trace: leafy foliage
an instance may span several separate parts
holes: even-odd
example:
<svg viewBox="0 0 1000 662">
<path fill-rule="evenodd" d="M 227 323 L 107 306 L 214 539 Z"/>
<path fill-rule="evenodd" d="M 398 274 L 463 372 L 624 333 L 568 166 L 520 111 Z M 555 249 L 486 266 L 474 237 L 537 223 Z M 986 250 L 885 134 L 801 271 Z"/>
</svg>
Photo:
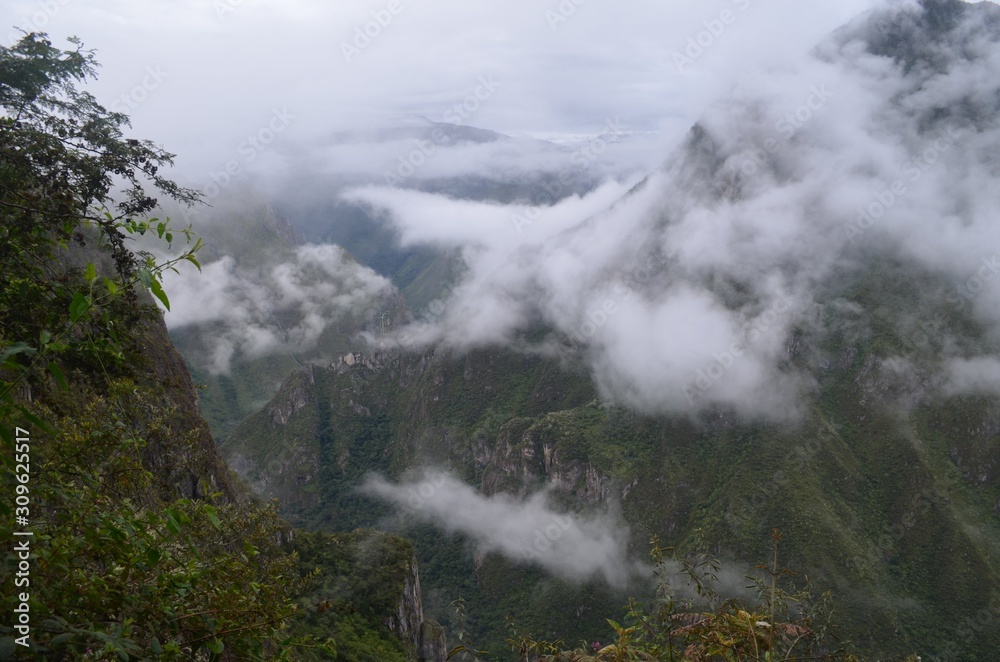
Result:
<svg viewBox="0 0 1000 662">
<path fill-rule="evenodd" d="M 299 601 L 303 607 L 291 630 L 294 635 L 310 635 L 318 639 L 326 637 L 335 642 L 335 652 L 325 659 L 334 659 L 346 662 L 406 662 L 413 654 L 388 627 L 387 618 L 395 618 L 409 577 L 413 571 L 413 547 L 409 541 L 389 534 L 360 529 L 349 533 L 337 533 L 296 531 L 292 545 L 298 555 L 301 573 L 306 577 L 315 576 L 314 582 Z M 316 659 L 307 652 L 302 659 Z"/>
<path fill-rule="evenodd" d="M 155 393 L 120 380 L 80 410 L 61 418 L 39 407 L 38 414 L 54 423 L 55 435 L 36 435 L 32 440 L 31 527 L 35 534 L 31 585 L 34 652 L 48 659 L 81 656 L 87 649 L 123 659 L 140 658 L 154 654 L 160 659 L 191 659 L 198 654 L 217 654 L 224 650 L 265 660 L 276 656 L 285 638 L 277 634 L 297 610 L 290 597 L 303 588 L 295 559 L 278 547 L 286 528 L 272 507 L 185 499 L 162 499 L 146 453 L 147 441 L 159 435 L 172 435 L 171 414 L 156 403 Z M 12 612 L 16 590 L 5 591 L 5 611 Z M 174 438 L 171 445 L 182 449 L 195 440 Z M 180 457 L 157 457 L 158 464 L 178 461 Z M 10 581 L 10 566 L 5 569 L 4 586 Z"/>
<path fill-rule="evenodd" d="M 815 600 L 808 588 L 790 593 L 778 586 L 778 576 L 792 572 L 778 569 L 778 543 L 781 536 L 776 531 L 772 532 L 774 555 L 771 566 L 758 566 L 770 581 L 761 580 L 758 576 L 747 577 L 758 589 L 761 601 L 753 607 L 733 598 L 722 598 L 717 592 L 719 562 L 707 553 L 698 550 L 682 555 L 653 541 L 652 555 L 659 580 L 656 599 L 649 613 L 632 599 L 627 606 L 624 623 L 608 620 L 614 634 L 614 643 L 603 645 L 599 642 L 585 643 L 575 650 L 566 650 L 563 642 L 536 641 L 530 637 L 514 635 L 508 642 L 521 659 L 548 662 L 702 661 L 843 660 L 850 662 L 859 658 L 840 649 L 832 649 L 827 642 L 830 624 L 830 596 L 827 592 Z M 680 589 L 693 586 L 694 595 L 682 596 Z M 680 567 L 679 577 L 687 581 L 678 586 L 674 566 Z M 703 610 L 691 609 L 703 605 Z"/>
<path fill-rule="evenodd" d="M 732 411 L 713 411 L 697 421 L 677 417 L 640 415 L 612 407 L 588 405 L 597 395 L 582 387 L 587 381 L 554 361 L 533 363 L 517 352 L 473 351 L 461 357 L 371 357 L 373 368 L 315 370 L 315 384 L 300 373 L 289 380 L 270 405 L 241 426 L 222 450 L 258 461 L 260 483 L 280 494 L 287 513 L 312 526 L 340 526 L 338 515 L 357 500 L 342 481 L 334 492 L 322 480 L 301 481 L 319 461 L 270 463 L 274 453 L 297 459 L 322 457 L 313 448 L 323 416 L 313 402 L 329 402 L 342 448 L 382 423 L 373 414 L 388 415 L 394 425 L 385 446 L 390 478 L 396 478 L 420 456 L 456 468 L 466 481 L 486 491 L 518 490 L 554 474 L 581 477 L 567 489 L 552 492 L 563 506 L 577 507 L 592 468 L 609 487 L 622 489 L 622 513 L 633 534 L 629 543 L 658 536 L 676 546 L 699 527 L 726 560 L 759 559 L 760 543 L 774 526 L 786 533 L 781 556 L 838 599 L 837 622 L 863 652 L 887 660 L 918 650 L 923 655 L 958 655 L 962 659 L 993 659 L 1000 630 L 967 624 L 995 622 L 995 608 L 1000 564 L 995 506 L 1000 496 L 998 424 L 996 396 L 929 398 L 902 421 L 893 397 L 915 398 L 922 385 L 894 382 L 891 359 L 907 350 L 907 319 L 944 319 L 949 326 L 942 336 L 978 335 L 976 320 L 947 303 L 947 283 L 905 265 L 882 261 L 872 261 L 869 273 L 836 280 L 830 299 L 851 301 L 873 314 L 843 314 L 831 303 L 829 333 L 811 336 L 793 360 L 830 361 L 800 428 L 743 420 Z M 504 615 L 514 613 L 540 636 L 607 641 L 611 634 L 603 618 L 625 599 L 602 586 L 566 587 L 538 570 L 493 556 L 474 559 L 467 540 L 422 524 L 405 531 L 415 541 L 428 613 L 456 633 L 446 607 L 460 595 L 468 601 L 476 643 L 493 652 L 502 650 Z M 383 514 L 367 505 L 354 507 L 351 526 L 375 526 Z M 344 464 L 344 474 L 363 475 L 367 467 L 347 453 L 327 455 Z M 993 343 L 969 351 L 972 356 L 996 351 Z M 274 411 L 293 412 L 284 424 L 273 421 Z M 912 360 L 924 370 L 930 360 L 918 353 Z M 373 417 L 357 413 L 357 404 L 371 409 Z M 628 589 L 645 601 L 647 588 Z M 900 604 L 900 595 L 917 602 Z"/>
<path fill-rule="evenodd" d="M 197 192 L 180 187 L 160 174 L 161 167 L 171 164 L 172 155 L 150 143 L 122 137 L 129 120 L 122 114 L 105 111 L 88 92 L 77 90 L 75 84 L 93 76 L 96 66 L 95 58 L 75 40 L 76 50 L 60 51 L 42 34 L 30 33 L 12 47 L 0 47 L 0 103 L 5 111 L 0 119 L 0 243 L 9 249 L 0 252 L 0 309 L 4 314 L 0 337 L 12 370 L 29 363 L 34 368 L 51 352 L 62 353 L 64 362 L 96 363 L 102 369 L 122 362 L 133 338 L 132 331 L 151 311 L 139 304 L 136 287 L 147 290 L 170 307 L 161 285 L 163 271 L 184 260 L 199 265 L 195 254 L 201 245 L 188 229 L 179 230 L 191 246 L 178 257 L 158 264 L 151 254 L 128 250 L 128 236 L 154 233 L 171 246 L 175 231 L 168 220 L 135 218 L 156 208 L 157 200 L 148 194 L 146 185 L 184 204 L 197 201 Z M 84 255 L 96 259 L 73 267 Z M 22 370 L 13 383 L 32 375 Z M 13 386 L 6 385 L 1 393 L 8 394 Z"/>
<path fill-rule="evenodd" d="M 163 272 L 186 260 L 197 267 L 200 242 L 188 229 L 174 229 L 168 219 L 141 218 L 158 206 L 148 187 L 180 203 L 193 203 L 198 195 L 161 176 L 160 170 L 172 157 L 151 143 L 123 137 L 128 117 L 107 111 L 76 85 L 95 75 L 95 58 L 76 41 L 74 50 L 60 51 L 42 34 L 32 33 L 10 47 L 0 46 L 0 379 L 3 455 L 0 476 L 2 494 L 13 495 L 28 465 L 32 542 L 29 586 L 13 589 L 18 559 L 9 549 L 0 571 L 5 622 L 0 625 L 0 656 L 14 651 L 16 631 L 6 622 L 21 592 L 30 591 L 31 625 L 30 654 L 42 659 L 277 659 L 290 657 L 296 647 L 318 647 L 308 638 L 290 639 L 285 628 L 298 609 L 295 598 L 313 578 L 300 573 L 296 557 L 281 547 L 289 532 L 273 508 L 246 502 L 230 483 L 204 426 L 192 425 L 193 411 L 177 410 L 186 386 L 165 373 L 156 333 L 163 326 L 149 296 L 171 305 L 161 283 Z M 187 246 L 178 256 L 159 262 L 150 254 L 129 249 L 131 237 L 153 236 L 170 250 L 182 235 Z M 0 536 L 10 541 L 14 521 L 7 495 L 0 501 Z M 30 429 L 30 444 L 14 437 L 14 424 Z"/>
</svg>

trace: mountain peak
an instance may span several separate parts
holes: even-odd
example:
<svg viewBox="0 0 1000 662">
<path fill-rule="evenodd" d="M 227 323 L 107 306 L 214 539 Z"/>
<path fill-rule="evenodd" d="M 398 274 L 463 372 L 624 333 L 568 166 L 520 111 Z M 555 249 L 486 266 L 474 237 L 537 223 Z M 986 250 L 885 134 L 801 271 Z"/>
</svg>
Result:
<svg viewBox="0 0 1000 662">
<path fill-rule="evenodd" d="M 956 56 L 966 59 L 973 59 L 977 52 L 973 46 L 983 37 L 991 43 L 1000 40 L 1000 7 L 988 1 L 972 4 L 958 0 L 921 0 L 917 3 L 906 3 L 865 14 L 834 33 L 833 41 L 840 48 L 859 39 L 867 44 L 866 51 L 874 55 L 888 57 L 903 65 L 904 74 L 921 64 L 933 72 L 944 71 Z"/>
</svg>

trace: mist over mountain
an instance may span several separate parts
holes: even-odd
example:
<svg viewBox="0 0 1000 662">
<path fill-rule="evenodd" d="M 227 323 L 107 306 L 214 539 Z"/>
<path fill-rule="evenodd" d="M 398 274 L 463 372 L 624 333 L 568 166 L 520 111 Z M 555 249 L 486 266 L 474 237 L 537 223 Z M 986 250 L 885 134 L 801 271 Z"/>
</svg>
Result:
<svg viewBox="0 0 1000 662">
<path fill-rule="evenodd" d="M 836 322 L 822 323 L 837 304 L 836 285 L 868 260 L 902 259 L 955 283 L 952 295 L 994 334 L 1000 315 L 1000 289 L 988 285 L 997 273 L 996 187 L 998 45 L 997 10 L 992 4 L 930 3 L 871 13 L 838 30 L 806 57 L 779 69 L 750 73 L 694 127 L 685 143 L 666 164 L 613 206 L 598 194 L 589 209 L 575 208 L 561 220 L 555 208 L 470 203 L 444 196 L 411 194 L 377 186 L 351 190 L 346 196 L 384 210 L 406 246 L 442 245 L 460 248 L 467 272 L 452 291 L 441 320 L 398 329 L 395 338 L 405 348 L 441 343 L 462 348 L 510 342 L 539 323 L 552 331 L 536 349 L 548 352 L 578 352 L 588 362 L 604 397 L 646 411 L 689 411 L 720 403 L 749 414 L 783 419 L 801 404 L 824 357 L 816 355 L 805 366 L 789 367 L 785 359 L 794 333 L 835 333 Z M 968 360 L 953 338 L 940 338 L 942 371 L 952 359 Z M 903 328 L 919 321 L 902 319 Z"/>
<path fill-rule="evenodd" d="M 745 569 L 767 589 L 773 553 L 799 574 L 777 576 L 799 589 L 807 576 L 817 591 L 782 616 L 810 618 L 825 590 L 837 597 L 829 631 L 872 658 L 991 659 L 1000 642 L 1000 296 L 1000 6 L 954 0 L 868 0 L 825 6 L 733 0 L 680 6 L 510 3 L 505 10 L 449 3 L 405 5 L 383 26 L 381 8 L 262 2 L 210 17 L 180 14 L 230 52 L 238 84 L 224 100 L 192 72 L 208 57 L 169 60 L 188 73 L 145 91 L 139 123 L 168 112 L 154 101 L 176 79 L 219 102 L 206 110 L 180 178 L 204 192 L 204 205 L 159 210 L 205 237 L 200 269 L 164 274 L 164 322 L 198 385 L 198 408 L 241 486 L 280 503 L 282 517 L 303 531 L 307 556 L 334 567 L 334 581 L 318 589 L 337 596 L 386 570 L 363 551 L 380 544 L 394 568 L 378 603 L 396 616 L 366 615 L 404 637 L 409 658 L 443 660 L 447 643 L 505 651 L 515 620 L 532 636 L 586 642 L 588 659 L 605 660 L 622 603 L 671 606 L 670 636 L 690 630 L 727 599 L 754 602 Z M 702 560 L 720 596 L 686 580 L 666 548 Z M 292 44 L 266 21 L 303 27 Z M 283 67 L 259 60 L 262 43 L 273 44 Z M 167 261 L 184 249 L 150 244 L 153 255 Z M 754 612 L 749 629 L 769 627 L 775 615 Z M 347 557 L 323 547 L 353 540 Z M 337 624 L 353 610 L 335 601 Z"/>
<path fill-rule="evenodd" d="M 825 439 L 829 431 L 854 454 L 881 454 L 881 435 L 894 434 L 900 417 L 925 436 L 942 424 L 928 422 L 970 399 L 975 440 L 951 442 L 950 456 L 979 488 L 994 493 L 991 408 L 998 392 L 1000 298 L 996 227 L 1000 85 L 1000 11 L 994 4 L 927 1 L 868 11 L 823 39 L 807 56 L 744 73 L 655 168 L 644 170 L 631 146 L 644 139 L 610 119 L 603 131 L 566 144 L 421 119 L 333 134 L 316 144 L 273 154 L 286 168 L 240 181 L 266 193 L 304 241 L 343 245 L 361 264 L 343 258 L 333 246 L 298 247 L 284 255 L 291 264 L 257 275 L 261 300 L 279 302 L 312 257 L 334 267 L 321 276 L 374 296 L 393 288 L 401 294 L 388 323 L 355 325 L 346 343 L 318 343 L 306 373 L 295 373 L 264 408 L 232 431 L 222 448 L 237 470 L 262 493 L 282 499 L 295 521 L 337 527 L 375 524 L 418 538 L 418 553 L 457 544 L 479 574 L 489 558 L 505 558 L 502 574 L 542 570 L 601 601 L 593 581 L 616 587 L 648 583 L 648 569 L 632 552 L 639 537 L 656 533 L 641 513 L 651 509 L 669 530 L 711 530 L 722 549 L 743 545 L 748 526 L 740 498 L 772 503 L 785 489 L 711 483 L 719 477 L 676 456 L 689 438 L 744 439 L 766 425 L 774 441 L 759 452 L 780 453 L 796 438 Z M 841 504 L 846 494 L 802 508 L 851 510 L 829 526 L 840 535 L 873 536 L 915 507 L 900 497 L 874 513 Z M 310 319 L 331 321 L 341 299 L 329 292 L 326 309 L 304 285 L 296 303 L 305 341 Z M 689 474 L 707 491 L 665 511 L 652 485 L 682 483 Z M 892 603 L 871 605 L 869 639 L 904 616 Z M 929 460 L 892 487 L 904 493 L 941 472 L 945 466 Z M 212 266 L 223 291 L 250 292 L 225 257 Z M 817 575 L 840 587 L 830 558 L 800 550 Z M 608 415 L 592 409 L 630 412 L 619 430 L 634 441 L 617 445 Z M 996 548 L 982 543 L 982 580 L 992 586 Z M 523 360 L 558 372 L 552 383 L 519 366 Z M 443 467 L 438 483 L 408 472 L 427 466 Z M 656 442 L 659 427 L 682 426 L 677 440 Z M 633 462 L 657 446 L 662 454 L 648 470 Z M 739 595 L 739 573 L 726 564 L 726 590 Z M 883 561 L 864 552 L 859 566 L 881 574 Z M 277 342 L 246 344 L 245 352 L 280 350 Z M 768 521 L 799 522 L 777 505 Z M 812 478 L 831 482 L 839 459 Z M 917 621 L 936 608 L 933 598 L 923 598 Z M 712 432 L 692 432 L 686 426 L 723 426 Z M 285 332 L 284 347 L 297 346 L 296 334 Z M 433 588 L 447 594 L 456 575 Z M 853 429 L 871 417 L 876 430 Z"/>
<path fill-rule="evenodd" d="M 638 163 L 615 152 L 638 138 L 610 120 L 610 129 L 585 141 L 560 145 L 548 141 L 515 138 L 472 127 L 414 119 L 393 127 L 335 133 L 319 143 L 271 155 L 295 164 L 284 176 L 273 170 L 224 174 L 211 184 L 210 206 L 175 212 L 209 240 L 211 259 L 204 275 L 180 274 L 171 277 L 171 285 L 183 293 L 199 292 L 201 301 L 167 312 L 167 321 L 172 329 L 214 324 L 208 356 L 200 359 L 215 374 L 228 372 L 231 356 L 238 351 L 247 357 L 312 351 L 321 333 L 345 313 L 371 311 L 391 280 L 418 312 L 451 281 L 434 278 L 431 283 L 413 283 L 432 266 L 450 273 L 461 242 L 451 240 L 418 246 L 379 209 L 354 193 L 357 186 L 397 185 L 401 195 L 417 199 L 481 201 L 483 208 L 499 208 L 499 202 L 519 202 L 525 213 L 532 214 L 531 202 L 542 198 L 551 207 L 566 200 L 566 218 L 587 215 L 578 201 L 608 180 L 637 177 Z M 593 209 L 603 208 L 626 191 L 621 185 L 609 184 L 591 203 Z M 254 205 L 268 205 L 262 220 L 246 221 L 260 213 Z"/>
<path fill-rule="evenodd" d="M 1000 319 L 996 222 L 1000 25 L 996 5 L 928 1 L 893 5 L 860 16 L 823 39 L 807 56 L 747 73 L 700 118 L 677 148 L 649 175 L 608 168 L 588 183 L 528 176 L 512 196 L 500 177 L 484 189 L 459 178 L 437 190 L 425 181 L 356 181 L 337 190 L 338 201 L 377 221 L 398 251 L 431 251 L 423 266 L 447 258 L 449 269 L 423 271 L 437 282 L 437 297 L 414 305 L 405 323 L 363 334 L 368 350 L 290 379 L 268 406 L 237 429 L 223 451 L 262 492 L 288 501 L 290 515 L 307 522 L 376 522 L 415 537 L 437 573 L 442 561 L 434 550 L 459 547 L 471 564 L 432 589 L 451 597 L 456 577 L 476 574 L 479 609 L 516 592 L 490 583 L 489 576 L 536 587 L 517 599 L 537 610 L 546 580 L 529 579 L 533 567 L 567 581 L 558 591 L 589 608 L 604 598 L 594 579 L 619 587 L 641 541 L 664 531 L 682 537 L 705 531 L 730 561 L 747 557 L 772 525 L 802 536 L 790 554 L 822 582 L 843 591 L 850 579 L 879 588 L 875 601 L 851 595 L 847 629 L 880 652 L 986 650 L 992 645 L 980 627 L 971 634 L 925 634 L 933 613 L 967 601 L 956 592 L 944 605 L 936 595 L 952 590 L 927 574 L 953 553 L 974 560 L 962 578 L 994 596 L 997 578 L 997 323 Z M 443 468 L 439 484 L 406 472 L 429 465 Z M 561 531 L 586 530 L 585 541 L 614 543 L 594 548 Z M 295 486 L 304 480 L 326 496 L 325 502 Z M 726 564 L 727 590 L 736 595 L 737 575 Z M 339 468 L 325 475 L 306 468 L 331 462 Z"/>
<path fill-rule="evenodd" d="M 412 513 L 418 514 L 449 531 L 470 534 L 480 553 L 499 552 L 510 558 L 540 565 L 558 576 L 581 581 L 597 575 L 612 585 L 627 586 L 638 576 L 649 575 L 649 569 L 628 561 L 622 524 L 615 516 L 608 514 L 587 517 L 560 513 L 548 506 L 545 492 L 537 493 L 522 501 L 503 494 L 485 497 L 452 475 L 431 471 L 407 484 L 395 485 L 374 474 L 362 485 L 362 491 L 391 502 Z"/>
</svg>

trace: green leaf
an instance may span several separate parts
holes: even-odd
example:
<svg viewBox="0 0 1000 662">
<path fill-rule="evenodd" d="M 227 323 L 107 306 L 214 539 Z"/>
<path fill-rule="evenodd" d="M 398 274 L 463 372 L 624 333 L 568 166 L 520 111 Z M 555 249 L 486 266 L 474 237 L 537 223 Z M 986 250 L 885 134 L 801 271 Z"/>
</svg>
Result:
<svg viewBox="0 0 1000 662">
<path fill-rule="evenodd" d="M 84 315 L 91 305 L 91 301 L 81 293 L 77 292 L 74 295 L 69 307 L 70 318 L 72 323 L 75 323 Z"/>
<path fill-rule="evenodd" d="M 167 512 L 167 529 L 176 535 L 179 535 L 181 531 L 181 527 L 178 521 L 172 512 Z"/>
<path fill-rule="evenodd" d="M 0 364 L 5 363 L 9 357 L 22 353 L 29 354 L 33 354 L 37 352 L 37 350 L 24 342 L 17 342 L 10 345 L 1 351 L 0 352 Z"/>
<path fill-rule="evenodd" d="M 208 644 L 209 651 L 217 655 L 222 653 L 225 647 L 223 641 L 219 639 L 216 639 Z"/>
<path fill-rule="evenodd" d="M 188 253 L 183 257 L 188 261 L 194 265 L 200 270 L 201 266 L 199 262 L 192 253 Z"/>
<path fill-rule="evenodd" d="M 119 290 L 119 285 L 110 279 L 106 278 L 104 280 L 106 287 L 108 291 L 112 296 L 116 295 Z"/>
<path fill-rule="evenodd" d="M 150 290 L 155 297 L 161 302 L 168 311 L 170 310 L 170 305 L 169 300 L 160 283 L 157 279 L 153 278 L 150 285 Z"/>
<path fill-rule="evenodd" d="M 96 280 L 97 276 L 96 268 L 93 262 L 88 262 L 84 272 L 84 276 L 88 283 L 92 283 Z"/>
<path fill-rule="evenodd" d="M 53 375 L 59 385 L 63 390 L 68 392 L 70 390 L 68 381 L 59 366 L 55 362 L 50 362 L 47 367 L 48 371 Z"/>
<path fill-rule="evenodd" d="M 204 509 L 207 516 L 210 521 L 217 530 L 221 530 L 221 524 L 217 515 L 214 507 L 210 505 L 205 505 Z"/>
<path fill-rule="evenodd" d="M 17 408 L 21 415 L 30 423 L 41 429 L 51 436 L 55 436 L 56 432 L 55 428 L 47 422 L 39 418 L 22 405 L 18 405 Z"/>
<path fill-rule="evenodd" d="M 140 282 L 144 288 L 149 289 L 151 288 L 151 283 L 153 279 L 152 273 L 147 269 L 144 268 L 137 271 L 137 276 Z"/>
</svg>

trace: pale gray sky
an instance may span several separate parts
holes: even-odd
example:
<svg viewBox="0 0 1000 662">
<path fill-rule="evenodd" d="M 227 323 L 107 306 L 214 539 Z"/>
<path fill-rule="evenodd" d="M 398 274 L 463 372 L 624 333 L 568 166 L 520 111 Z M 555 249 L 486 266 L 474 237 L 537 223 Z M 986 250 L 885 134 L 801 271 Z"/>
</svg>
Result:
<svg viewBox="0 0 1000 662">
<path fill-rule="evenodd" d="M 282 139 L 305 140 L 324 132 L 390 121 L 416 113 L 437 121 L 455 118 L 455 103 L 476 108 L 462 122 L 510 133 L 550 137 L 599 133 L 607 119 L 618 117 L 633 131 L 658 131 L 661 142 L 650 141 L 650 150 L 665 151 L 708 104 L 751 69 L 795 60 L 826 33 L 880 0 L 845 0 L 837 3 L 795 0 L 722 0 L 675 2 L 584 0 L 506 0 L 502 2 L 471 2 L 455 0 L 354 0 L 329 3 L 316 0 L 6 0 L 0 8 L 0 32 L 10 44 L 11 26 L 46 31 L 57 43 L 74 34 L 97 51 L 103 70 L 94 91 L 108 107 L 115 102 L 132 116 L 136 134 L 155 139 L 180 155 L 180 165 L 226 162 L 248 134 L 260 132 L 282 108 L 292 115 Z M 695 56 L 680 68 L 674 54 Z M 698 37 L 705 46 L 685 52 Z"/>
<path fill-rule="evenodd" d="M 999 273 L 997 223 L 1000 132 L 993 121 L 1000 66 L 1000 42 L 971 11 L 959 29 L 923 45 L 952 66 L 910 71 L 862 46 L 874 34 L 863 21 L 825 43 L 821 58 L 807 55 L 815 43 L 868 7 L 890 2 L 910 10 L 917 0 L 848 0 L 840 3 L 782 0 L 716 0 L 682 3 L 591 0 L 508 0 L 502 4 L 389 0 L 340 3 L 217 0 L 131 3 L 72 0 L 14 0 L 0 10 L 0 22 L 80 37 L 99 51 L 105 74 L 93 91 L 108 105 L 133 114 L 136 134 L 164 142 L 199 186 L 227 187 L 226 163 L 284 185 L 283 195 L 303 195 L 293 178 L 309 171 L 315 188 L 334 188 L 334 177 L 365 171 L 378 183 L 340 191 L 344 198 L 371 207 L 398 229 L 403 243 L 440 245 L 459 250 L 467 268 L 441 315 L 402 329 L 389 340 L 406 346 L 511 344 L 539 319 L 585 348 L 595 381 L 607 397 L 645 411 L 690 411 L 710 402 L 733 404 L 744 412 L 786 417 L 812 385 L 811 375 L 782 368 L 790 329 L 810 324 L 833 274 L 852 267 L 860 252 L 879 250 L 977 289 L 951 293 L 1000 337 L 1000 290 L 985 285 Z M 620 123 L 647 150 L 626 152 L 637 161 L 668 163 L 641 191 L 625 195 L 638 176 L 610 177 L 588 194 L 537 206 L 466 200 L 381 182 L 380 173 L 414 150 L 413 140 L 323 142 L 335 132 L 398 122 L 416 115 L 528 136 L 592 136 Z M 525 163 L 539 171 L 571 174 L 591 163 L 557 150 L 531 152 L 532 140 L 441 148 L 414 177 L 456 176 Z M 671 153 L 669 148 L 695 120 L 701 121 L 725 165 L 713 181 L 688 173 L 699 153 Z M 979 387 L 996 363 L 990 355 L 959 355 L 950 375 L 955 388 Z M 948 125 L 954 135 L 925 135 L 923 119 L 941 108 L 961 109 Z M 246 141 L 266 136 L 266 151 Z M 719 196 L 739 182 L 739 196 Z"/>
</svg>

